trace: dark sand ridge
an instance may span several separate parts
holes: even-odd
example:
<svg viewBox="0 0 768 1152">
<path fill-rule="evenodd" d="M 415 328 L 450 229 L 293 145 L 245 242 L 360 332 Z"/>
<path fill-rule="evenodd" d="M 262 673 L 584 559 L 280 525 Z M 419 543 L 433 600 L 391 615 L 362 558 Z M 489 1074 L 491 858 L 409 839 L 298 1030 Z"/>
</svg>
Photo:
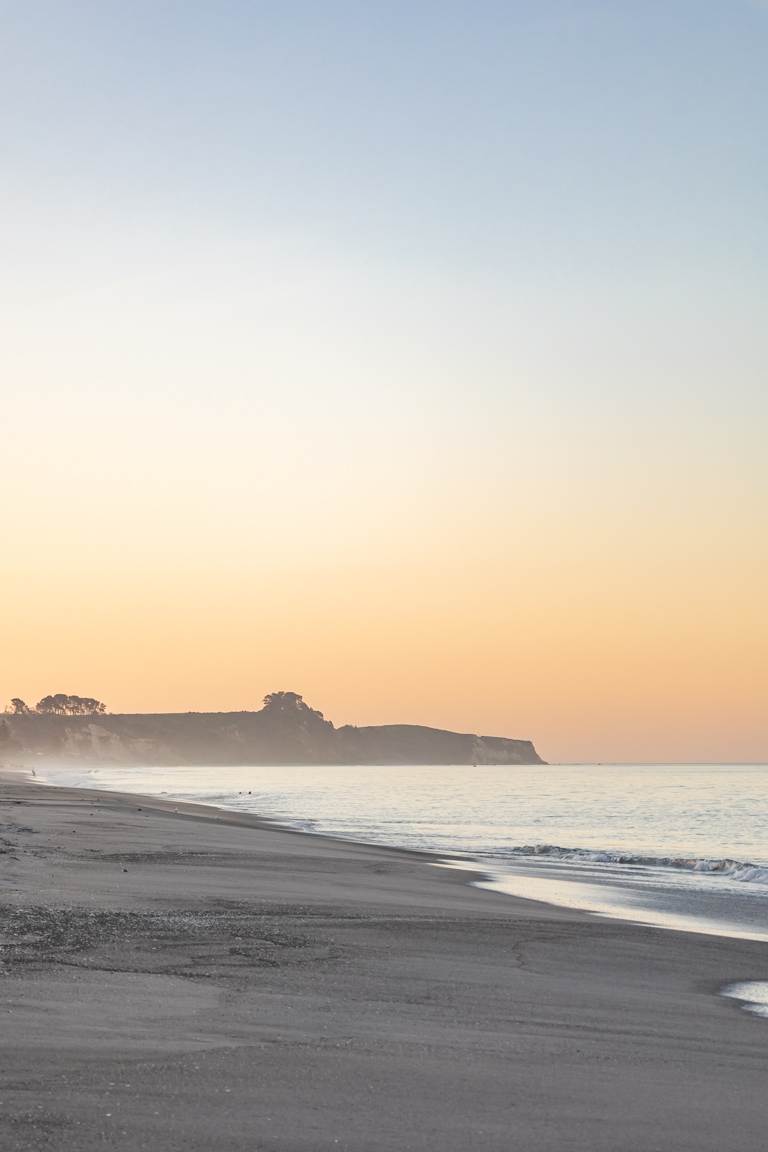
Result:
<svg viewBox="0 0 768 1152">
<path fill-rule="evenodd" d="M 589 916 L 471 888 L 464 873 L 429 867 L 418 854 L 370 847 L 292 832 L 237 813 L 108 793 L 43 787 L 8 776 L 0 783 L 0 1020 L 0 1148 L 88 1152 L 106 1147 L 173 1152 L 388 1150 L 571 1152 L 753 1152 L 764 1147 L 768 1128 L 768 1024 L 716 994 L 724 982 L 768 977 L 768 947 L 762 943 L 663 931 Z"/>
</svg>

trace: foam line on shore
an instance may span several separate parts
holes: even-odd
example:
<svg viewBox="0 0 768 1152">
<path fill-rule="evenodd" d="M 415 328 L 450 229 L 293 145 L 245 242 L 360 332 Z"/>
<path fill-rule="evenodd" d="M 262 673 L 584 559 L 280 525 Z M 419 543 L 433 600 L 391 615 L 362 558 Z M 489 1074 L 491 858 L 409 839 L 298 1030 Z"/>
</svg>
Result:
<svg viewBox="0 0 768 1152">
<path fill-rule="evenodd" d="M 724 996 L 737 1000 L 746 1011 L 762 1017 L 768 1018 L 768 982 L 742 982 L 728 986 L 721 991 Z"/>
<path fill-rule="evenodd" d="M 499 851 L 499 856 L 520 857 L 544 857 L 566 862 L 601 863 L 668 868 L 683 871 L 722 875 L 736 881 L 748 883 L 768 883 L 768 866 L 747 861 L 742 861 L 729 858 L 706 858 L 679 856 L 656 856 L 597 849 L 582 849 L 545 844 L 517 846 Z"/>
</svg>

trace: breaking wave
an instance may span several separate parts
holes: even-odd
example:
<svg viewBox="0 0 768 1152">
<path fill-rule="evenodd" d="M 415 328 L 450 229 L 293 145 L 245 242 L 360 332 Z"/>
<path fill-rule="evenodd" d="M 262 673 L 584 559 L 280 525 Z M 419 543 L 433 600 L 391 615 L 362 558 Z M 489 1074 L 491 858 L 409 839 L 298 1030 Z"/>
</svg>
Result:
<svg viewBox="0 0 768 1152">
<path fill-rule="evenodd" d="M 717 874 L 739 882 L 768 884 L 768 865 L 736 860 L 728 858 L 705 858 L 669 856 L 648 856 L 614 851 L 579 849 L 546 844 L 535 844 L 510 848 L 503 854 L 514 857 L 542 857 L 575 863 L 599 863 L 676 869 L 689 872 Z"/>
</svg>

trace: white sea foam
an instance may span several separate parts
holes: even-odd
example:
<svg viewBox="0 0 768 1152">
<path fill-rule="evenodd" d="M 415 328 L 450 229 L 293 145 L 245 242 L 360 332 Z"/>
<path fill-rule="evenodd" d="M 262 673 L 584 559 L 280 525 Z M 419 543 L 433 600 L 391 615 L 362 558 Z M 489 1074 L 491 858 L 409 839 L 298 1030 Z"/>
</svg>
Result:
<svg viewBox="0 0 768 1152">
<path fill-rule="evenodd" d="M 738 1000 L 747 1011 L 760 1016 L 768 1017 L 768 982 L 744 982 L 731 985 L 723 989 L 723 995 Z"/>
<path fill-rule="evenodd" d="M 647 855 L 607 850 L 580 849 L 548 844 L 520 845 L 506 849 L 500 854 L 512 857 L 542 857 L 556 859 L 568 863 L 601 863 L 675 869 L 685 871 L 721 875 L 740 882 L 768 884 L 768 867 L 750 862 L 726 858 L 709 858 Z"/>
</svg>

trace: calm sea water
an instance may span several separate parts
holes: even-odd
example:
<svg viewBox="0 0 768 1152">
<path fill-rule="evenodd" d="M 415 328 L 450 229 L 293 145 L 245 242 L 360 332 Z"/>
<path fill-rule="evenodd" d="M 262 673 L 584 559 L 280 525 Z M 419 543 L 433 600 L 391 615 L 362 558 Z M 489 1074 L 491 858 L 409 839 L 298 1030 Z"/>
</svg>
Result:
<svg viewBox="0 0 768 1152">
<path fill-rule="evenodd" d="M 216 767 L 142 768 L 104 767 L 88 771 L 50 770 L 46 781 L 172 797 L 257 813 L 299 828 L 367 842 L 422 849 L 441 857 L 460 856 L 477 862 L 479 884 L 519 895 L 657 925 L 768 940 L 768 766 L 763 765 L 579 766 Z"/>
</svg>

